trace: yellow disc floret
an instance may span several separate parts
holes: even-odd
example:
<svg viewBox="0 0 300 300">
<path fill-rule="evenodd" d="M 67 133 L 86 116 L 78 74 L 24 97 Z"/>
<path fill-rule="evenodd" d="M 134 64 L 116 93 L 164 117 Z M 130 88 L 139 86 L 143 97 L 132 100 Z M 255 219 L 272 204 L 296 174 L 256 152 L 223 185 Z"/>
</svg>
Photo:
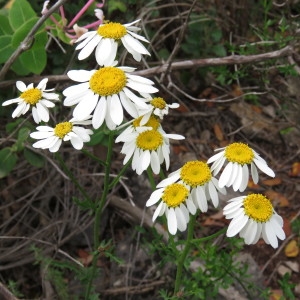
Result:
<svg viewBox="0 0 300 300">
<path fill-rule="evenodd" d="M 188 190 L 185 186 L 179 183 L 175 183 L 166 187 L 162 196 L 162 200 L 169 206 L 167 207 L 175 207 L 180 206 L 180 204 L 184 202 L 187 199 L 189 191 Z"/>
<path fill-rule="evenodd" d="M 243 203 L 244 207 L 244 211 L 247 216 L 257 222 L 266 222 L 272 217 L 273 213 L 273 207 L 270 200 L 261 194 L 250 194 L 245 198 Z"/>
<path fill-rule="evenodd" d="M 165 108 L 166 107 L 166 103 L 164 99 L 160 97 L 157 97 L 153 98 L 150 102 L 150 103 L 153 107 L 161 109 L 161 110 Z"/>
<path fill-rule="evenodd" d="M 24 99 L 25 102 L 29 104 L 34 105 L 40 101 L 42 97 L 42 91 L 36 88 L 32 88 L 23 92 L 20 96 L 20 98 Z"/>
<path fill-rule="evenodd" d="M 61 139 L 62 139 L 66 136 L 65 135 L 72 131 L 73 125 L 71 122 L 63 122 L 58 124 L 57 124 L 54 129 L 54 134 Z"/>
<path fill-rule="evenodd" d="M 225 148 L 225 157 L 226 157 L 228 161 L 241 164 L 242 165 L 247 164 L 251 164 L 251 161 L 252 163 L 254 157 L 254 153 L 252 149 L 247 145 L 242 143 L 233 143 L 231 144 Z"/>
<path fill-rule="evenodd" d="M 136 143 L 137 147 L 143 150 L 157 150 L 163 143 L 163 139 L 162 134 L 155 130 L 146 130 L 148 131 L 144 131 L 139 134 L 136 140 Z"/>
<path fill-rule="evenodd" d="M 142 126 L 151 127 L 152 127 L 153 130 L 157 130 L 160 124 L 159 120 L 156 116 L 152 115 L 151 115 L 147 123 Z M 140 126 L 140 122 L 143 117 L 142 115 L 141 117 L 137 118 L 133 121 L 133 127 L 136 128 Z"/>
<path fill-rule="evenodd" d="M 185 183 L 193 188 L 200 185 L 203 185 L 210 181 L 212 176 L 211 173 L 210 169 L 206 163 L 205 162 L 197 161 L 189 161 L 182 167 L 180 173 L 180 177 L 183 181 Z"/>
<path fill-rule="evenodd" d="M 104 38 L 108 38 L 116 40 L 118 40 L 120 39 L 127 34 L 127 32 L 126 27 L 119 23 L 111 22 L 109 23 L 108 23 L 99 27 L 97 31 L 98 34 Z"/>
<path fill-rule="evenodd" d="M 95 93 L 100 95 L 101 96 L 107 96 L 115 94 L 117 94 L 125 87 L 127 80 L 125 73 L 125 72 L 118 68 L 114 67 L 103 67 L 95 72 L 91 77 L 89 81 L 89 83 L 91 90 Z"/>
</svg>

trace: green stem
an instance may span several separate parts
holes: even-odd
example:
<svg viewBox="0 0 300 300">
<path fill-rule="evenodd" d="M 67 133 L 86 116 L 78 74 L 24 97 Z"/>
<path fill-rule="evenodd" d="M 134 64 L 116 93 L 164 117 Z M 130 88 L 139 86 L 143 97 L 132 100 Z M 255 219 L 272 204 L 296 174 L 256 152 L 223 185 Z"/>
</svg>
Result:
<svg viewBox="0 0 300 300">
<path fill-rule="evenodd" d="M 191 242 L 197 244 L 200 242 L 202 242 L 207 241 L 216 237 L 222 234 L 223 232 L 224 234 L 227 229 L 226 227 L 213 234 L 209 236 L 201 238 L 196 239 L 192 239 Z"/>
<path fill-rule="evenodd" d="M 149 180 L 152 190 L 155 190 L 156 186 L 156 185 L 152 171 L 151 167 L 150 166 L 147 168 L 147 172 Z"/>
<path fill-rule="evenodd" d="M 109 190 L 109 181 L 111 165 L 113 150 L 113 140 L 114 132 L 109 133 L 108 150 L 105 164 L 105 168 L 104 183 L 103 192 L 100 199 L 96 205 L 95 217 L 93 233 L 94 241 L 94 247 L 93 258 L 91 267 L 91 271 L 89 275 L 87 288 L 86 289 L 85 300 L 89 300 L 93 281 L 94 280 L 97 268 L 97 263 L 99 255 L 100 254 L 98 250 L 101 242 L 99 237 L 100 233 L 100 224 L 102 211 L 106 201 Z"/>
<path fill-rule="evenodd" d="M 123 167 L 120 171 L 118 175 L 117 174 L 117 178 L 116 176 L 109 185 L 109 188 L 112 189 L 119 181 L 120 177 L 124 174 L 131 162 L 131 158 Z"/>
<path fill-rule="evenodd" d="M 188 230 L 187 239 L 185 245 L 185 247 L 179 258 L 177 268 L 175 283 L 174 291 L 174 295 L 176 295 L 179 291 L 182 279 L 182 273 L 184 265 L 184 263 L 189 252 L 192 244 L 191 242 L 193 237 L 194 229 L 196 218 L 196 214 L 194 215 L 192 215 L 190 220 L 188 224 Z"/>
<path fill-rule="evenodd" d="M 63 168 L 64 171 L 68 176 L 81 193 L 85 199 L 86 199 L 91 203 L 92 201 L 88 195 L 85 190 L 79 183 L 76 179 L 73 174 L 67 166 L 59 153 L 55 153 L 55 156 L 56 158 L 59 162 Z"/>
</svg>

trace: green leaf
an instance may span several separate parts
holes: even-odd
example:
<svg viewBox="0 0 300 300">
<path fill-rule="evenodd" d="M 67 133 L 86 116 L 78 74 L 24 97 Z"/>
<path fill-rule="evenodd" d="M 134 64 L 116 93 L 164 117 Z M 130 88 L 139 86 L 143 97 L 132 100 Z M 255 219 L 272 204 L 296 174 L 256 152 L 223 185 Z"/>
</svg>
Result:
<svg viewBox="0 0 300 300">
<path fill-rule="evenodd" d="M 1 44 L 0 51 L 0 64 L 6 62 L 7 60 L 11 55 L 14 51 L 13 47 L 11 45 L 12 36 L 8 35 L 3 35 L 5 36 L 0 36 L 0 46 Z"/>
<path fill-rule="evenodd" d="M 11 35 L 13 34 L 13 30 L 10 25 L 8 17 L 3 15 L 0 15 L 0 35 Z M 1 45 L 5 45 L 3 44 L 1 44 L 0 42 Z"/>
<path fill-rule="evenodd" d="M 30 49 L 28 51 L 32 50 L 33 49 L 38 49 L 42 48 L 45 49 L 45 45 L 47 44 L 48 40 L 47 32 L 45 31 L 41 31 L 36 34 L 34 38 L 34 43 Z"/>
<path fill-rule="evenodd" d="M 8 123 L 8 125 L 7 123 L 5 127 L 7 134 L 11 134 L 19 125 L 20 123 L 24 121 L 24 118 L 19 118 L 14 121 Z"/>
<path fill-rule="evenodd" d="M 24 141 L 26 141 L 30 133 L 30 129 L 27 127 L 23 127 L 19 130 L 18 134 L 17 141 L 14 146 L 15 146 L 16 150 L 16 151 L 20 151 L 24 149 Z"/>
<path fill-rule="evenodd" d="M 92 146 L 101 144 L 102 145 L 107 146 L 108 144 L 108 136 L 103 129 L 102 125 L 99 129 L 95 130 L 93 135 L 91 135 L 91 140 L 85 144 L 88 146 Z"/>
<path fill-rule="evenodd" d="M 26 0 L 15 0 L 9 12 L 9 21 L 11 26 L 15 31 L 30 19 L 37 16 L 36 15 L 36 14 L 30 5 Z"/>
<path fill-rule="evenodd" d="M 24 150 L 24 156 L 25 158 L 32 166 L 37 167 L 39 168 L 44 166 L 45 160 L 42 156 L 26 148 Z"/>
<path fill-rule="evenodd" d="M 18 57 L 18 59 L 12 64 L 11 69 L 17 74 L 23 76 L 27 75 L 31 72 L 27 69 L 28 68 L 24 66 L 20 59 L 20 57 Z"/>
<path fill-rule="evenodd" d="M 47 61 L 47 56 L 46 52 L 44 48 L 39 48 L 37 49 L 32 49 L 21 54 L 20 56 L 20 60 L 22 64 L 26 69 L 35 74 L 40 74 L 44 69 L 46 65 Z"/>
<path fill-rule="evenodd" d="M 12 46 L 16 48 L 19 47 L 20 43 L 23 41 L 34 25 L 37 22 L 38 18 L 36 17 L 30 19 L 25 22 L 17 29 L 13 35 L 12 42 Z"/>
<path fill-rule="evenodd" d="M 12 170 L 15 166 L 17 161 L 17 157 L 16 153 L 12 152 L 11 149 L 12 148 L 7 147 L 0 150 L 0 178 L 3 178 L 7 176 Z"/>
</svg>

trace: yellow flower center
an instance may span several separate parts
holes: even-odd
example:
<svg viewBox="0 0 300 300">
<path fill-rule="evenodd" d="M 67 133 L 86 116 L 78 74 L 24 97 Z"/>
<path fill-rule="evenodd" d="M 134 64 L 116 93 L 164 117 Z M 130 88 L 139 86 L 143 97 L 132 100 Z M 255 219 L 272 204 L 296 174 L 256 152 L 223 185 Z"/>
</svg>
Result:
<svg viewBox="0 0 300 300">
<path fill-rule="evenodd" d="M 119 23 L 111 22 L 101 26 L 100 25 L 97 31 L 98 34 L 104 38 L 110 38 L 115 40 L 119 40 L 120 39 L 127 34 L 127 32 L 126 27 Z"/>
<path fill-rule="evenodd" d="M 147 123 L 144 125 L 142 126 L 151 127 L 153 128 L 153 130 L 157 130 L 160 124 L 160 123 L 157 117 L 152 115 L 151 115 Z M 142 116 L 138 118 L 133 121 L 133 127 L 136 128 L 140 126 L 140 122 L 143 117 L 144 116 Z"/>
<path fill-rule="evenodd" d="M 136 143 L 137 147 L 143 150 L 157 150 L 163 143 L 163 138 L 161 134 L 158 131 L 154 130 L 146 130 L 148 131 L 144 131 L 137 136 Z"/>
<path fill-rule="evenodd" d="M 250 164 L 253 160 L 254 156 L 254 152 L 253 151 L 248 145 L 241 143 L 233 143 L 225 148 L 225 157 L 226 157 L 228 161 L 238 163 L 242 165 L 246 164 Z"/>
<path fill-rule="evenodd" d="M 250 194 L 245 198 L 243 203 L 244 207 L 244 211 L 246 215 L 257 222 L 266 222 L 272 217 L 273 213 L 273 207 L 270 200 L 261 194 Z"/>
<path fill-rule="evenodd" d="M 72 131 L 73 125 L 71 122 L 63 122 L 58 124 L 57 124 L 54 129 L 54 134 L 61 139 L 62 139 L 66 136 L 65 135 Z"/>
<path fill-rule="evenodd" d="M 21 92 L 20 98 L 24 99 L 25 102 L 29 104 L 34 105 L 40 101 L 42 97 L 42 91 L 36 88 L 32 88 L 27 90 L 22 93 Z"/>
<path fill-rule="evenodd" d="M 181 168 L 180 177 L 183 181 L 185 183 L 193 188 L 200 185 L 203 185 L 211 180 L 212 175 L 210 169 L 206 163 L 199 161 L 190 161 L 186 163 L 185 163 L 183 167 Z"/>
<path fill-rule="evenodd" d="M 162 196 L 162 200 L 169 206 L 167 207 L 177 207 L 187 199 L 189 191 L 188 190 L 184 185 L 178 183 L 174 183 L 166 187 Z"/>
<path fill-rule="evenodd" d="M 153 107 L 161 109 L 161 110 L 165 108 L 166 107 L 166 103 L 163 98 L 159 97 L 157 97 L 153 98 L 150 102 L 150 103 Z"/>
<path fill-rule="evenodd" d="M 115 67 L 103 67 L 95 72 L 91 77 L 89 81 L 89 83 L 91 90 L 95 93 L 100 95 L 101 96 L 107 96 L 115 94 L 117 94 L 125 87 L 127 80 L 125 73 L 125 72 Z"/>
</svg>

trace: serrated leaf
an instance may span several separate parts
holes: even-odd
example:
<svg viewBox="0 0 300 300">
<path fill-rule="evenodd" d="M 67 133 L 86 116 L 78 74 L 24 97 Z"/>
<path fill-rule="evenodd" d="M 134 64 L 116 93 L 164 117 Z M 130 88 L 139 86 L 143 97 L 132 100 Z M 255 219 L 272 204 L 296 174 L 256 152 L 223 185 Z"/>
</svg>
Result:
<svg viewBox="0 0 300 300">
<path fill-rule="evenodd" d="M 30 19 L 25 22 L 17 29 L 13 35 L 12 40 L 12 46 L 15 48 L 19 47 L 20 43 L 23 41 L 34 25 L 38 20 L 38 18 L 36 17 Z"/>
<path fill-rule="evenodd" d="M 15 166 L 17 161 L 17 157 L 16 153 L 15 153 L 10 150 L 12 149 L 7 147 L 0 150 L 0 178 L 4 178 L 5 177 L 10 173 Z"/>
<path fill-rule="evenodd" d="M 44 48 L 39 48 L 37 49 L 32 49 L 21 54 L 20 56 L 20 60 L 23 66 L 31 72 L 35 74 L 40 74 L 44 69 L 46 65 L 47 61 L 47 56 L 46 52 Z"/>
<path fill-rule="evenodd" d="M 13 3 L 13 4 L 10 10 L 9 11 L 9 20 L 10 24 L 13 29 L 13 30 L 17 30 L 20 27 L 30 19 L 37 16 L 36 15 L 36 14 L 29 3 L 25 0 L 18 0 Z"/>
<path fill-rule="evenodd" d="M 44 166 L 45 160 L 42 156 L 26 148 L 24 150 L 24 156 L 25 158 L 32 166 L 37 167 L 39 168 Z"/>
<path fill-rule="evenodd" d="M 8 17 L 3 15 L 0 15 L 0 35 L 11 35 L 13 34 L 13 30 L 10 25 Z M 0 44 L 3 45 L 5 44 Z"/>
<path fill-rule="evenodd" d="M 12 36 L 8 35 L 3 35 L 5 36 L 0 36 L 0 46 L 1 44 L 0 51 L 0 64 L 6 62 L 7 60 L 11 55 L 14 51 L 13 47 L 11 46 Z"/>
</svg>

